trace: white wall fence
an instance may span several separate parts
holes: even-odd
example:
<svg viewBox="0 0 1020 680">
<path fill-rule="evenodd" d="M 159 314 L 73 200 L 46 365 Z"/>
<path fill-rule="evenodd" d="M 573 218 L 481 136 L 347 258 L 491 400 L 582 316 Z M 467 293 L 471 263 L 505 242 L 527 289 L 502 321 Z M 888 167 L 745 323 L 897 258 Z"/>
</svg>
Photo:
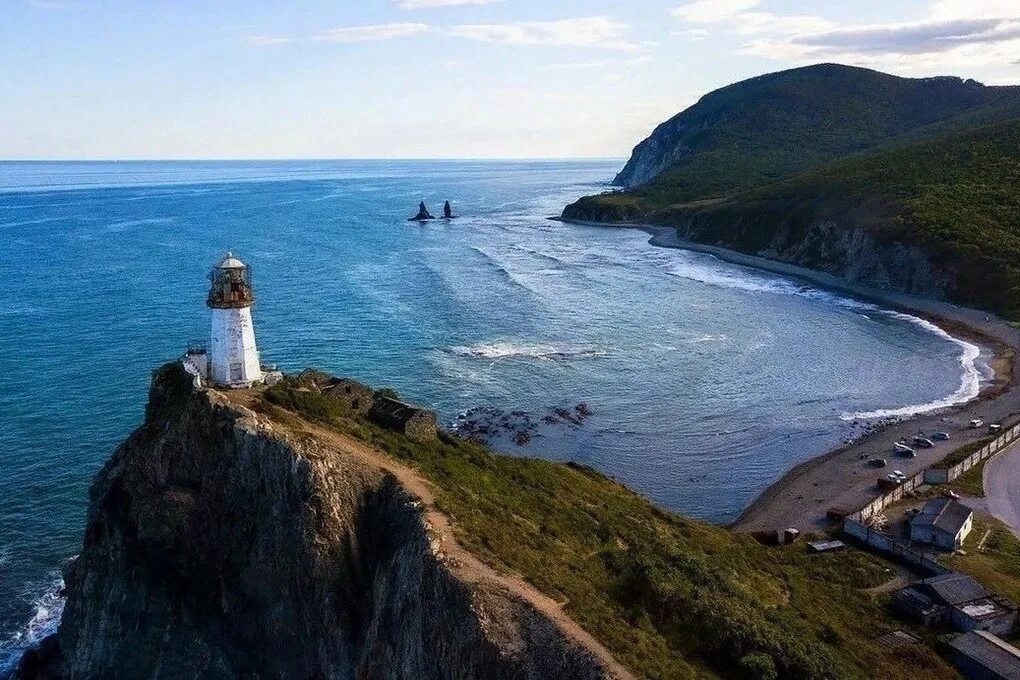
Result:
<svg viewBox="0 0 1020 680">
<path fill-rule="evenodd" d="M 947 483 L 954 480 L 976 465 L 997 453 L 1020 437 L 1020 424 L 1012 428 L 956 465 L 943 469 L 931 468 L 925 471 L 925 482 L 931 484 Z"/>
<path fill-rule="evenodd" d="M 843 531 L 849 535 L 875 549 L 925 572 L 931 575 L 939 575 L 948 573 L 952 570 L 940 564 L 929 556 L 914 549 L 908 545 L 884 533 L 871 529 L 864 524 L 848 517 L 844 520 Z"/>
<path fill-rule="evenodd" d="M 1020 435 L 1020 423 L 1004 433 L 987 445 L 969 456 L 961 462 L 945 470 L 935 470 L 930 468 L 910 478 L 887 493 L 877 497 L 857 512 L 849 514 L 847 518 L 862 522 L 882 512 L 884 508 L 902 499 L 905 494 L 923 484 L 943 483 L 954 480 L 977 464 L 1002 450 L 1017 439 Z M 944 481 L 933 481 L 932 472 L 945 472 L 947 477 Z"/>
<path fill-rule="evenodd" d="M 906 493 L 912 491 L 922 484 L 944 483 L 954 480 L 981 462 L 1001 451 L 1020 437 L 1020 423 L 956 465 L 942 470 L 928 469 L 910 478 L 889 492 L 877 497 L 858 511 L 846 516 L 843 523 L 843 531 L 850 536 L 876 549 L 933 574 L 948 573 L 950 570 L 934 561 L 930 556 L 917 551 L 889 535 L 867 527 L 866 521 L 881 513 L 888 506 L 902 499 Z"/>
</svg>

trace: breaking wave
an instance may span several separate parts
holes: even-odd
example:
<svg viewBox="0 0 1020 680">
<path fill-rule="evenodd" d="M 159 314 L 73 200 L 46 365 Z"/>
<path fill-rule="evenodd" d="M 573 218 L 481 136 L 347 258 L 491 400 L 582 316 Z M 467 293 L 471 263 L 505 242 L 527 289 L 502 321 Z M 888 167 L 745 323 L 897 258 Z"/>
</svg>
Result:
<svg viewBox="0 0 1020 680">
<path fill-rule="evenodd" d="M 955 337 L 929 321 L 907 314 L 884 309 L 874 304 L 846 297 L 777 275 L 770 277 L 736 266 L 715 266 L 713 262 L 722 262 L 715 256 L 681 250 L 679 261 L 674 257 L 667 267 L 671 275 L 711 285 L 747 291 L 786 295 L 793 295 L 826 302 L 854 311 L 870 321 L 874 315 L 882 315 L 913 324 L 961 348 L 959 360 L 961 368 L 960 387 L 950 395 L 930 402 L 893 408 L 842 414 L 840 419 L 848 421 L 905 418 L 965 403 L 977 397 L 981 389 L 982 371 L 979 367 L 980 350 L 978 346 Z"/>
<path fill-rule="evenodd" d="M 20 628 L 12 633 L 5 632 L 0 639 L 0 678 L 10 677 L 23 653 L 57 631 L 65 604 L 63 579 L 55 572 L 50 582 L 43 591 L 35 596 L 32 601 L 33 612 L 29 620 Z"/>
<path fill-rule="evenodd" d="M 882 310 L 885 314 L 917 325 L 961 347 L 962 351 L 959 359 L 962 370 L 960 386 L 956 391 L 946 397 L 923 404 L 906 406 L 895 408 L 842 414 L 841 419 L 849 421 L 854 420 L 880 420 L 898 418 L 905 418 L 965 403 L 977 397 L 980 391 L 982 379 L 982 373 L 977 363 L 982 352 L 978 346 L 955 337 L 936 325 L 926 320 L 902 313 Z"/>
<path fill-rule="evenodd" d="M 471 346 L 459 346 L 450 348 L 449 352 L 460 356 L 490 360 L 509 359 L 563 360 L 603 357 L 608 353 L 604 349 L 592 346 L 544 343 L 522 344 L 507 341 L 499 342 L 482 343 Z"/>
</svg>

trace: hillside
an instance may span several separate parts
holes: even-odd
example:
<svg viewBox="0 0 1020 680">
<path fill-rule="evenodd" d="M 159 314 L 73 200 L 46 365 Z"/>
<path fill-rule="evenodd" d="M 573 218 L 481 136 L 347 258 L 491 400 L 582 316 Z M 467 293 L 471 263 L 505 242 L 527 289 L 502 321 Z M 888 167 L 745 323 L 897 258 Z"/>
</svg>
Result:
<svg viewBox="0 0 1020 680">
<path fill-rule="evenodd" d="M 726 137 L 731 142 L 712 151 L 694 149 L 648 183 L 623 191 L 585 197 L 564 209 L 564 218 L 603 222 L 637 221 L 677 227 L 681 237 L 826 271 L 856 283 L 939 298 L 995 311 L 1020 320 L 1020 268 L 1020 230 L 1018 181 L 1020 109 L 1018 88 L 990 88 L 957 79 L 910 80 L 847 67 L 819 66 L 776 74 L 726 88 L 707 96 L 677 121 L 724 93 L 730 99 L 740 92 L 739 106 L 731 105 L 728 123 L 711 127 L 715 138 L 738 124 L 757 133 Z M 862 115 L 857 105 L 869 100 L 854 89 L 831 86 L 852 76 L 875 87 L 882 105 Z M 796 97 L 777 95 L 788 87 L 805 89 Z M 639 145 L 628 167 L 647 154 Z M 797 106 L 798 98 L 821 100 L 809 106 Z"/>
<path fill-rule="evenodd" d="M 798 176 L 707 205 L 678 205 L 648 213 L 650 222 L 677 226 L 684 237 L 829 271 L 857 281 L 937 297 L 996 311 L 1008 318 L 1020 320 L 1020 120 L 1012 120 L 871 151 L 828 164 Z M 873 261 L 871 271 L 862 266 Z"/>
<path fill-rule="evenodd" d="M 308 392 L 291 382 L 269 389 L 259 410 L 279 422 L 294 414 L 368 444 L 413 467 L 433 485 L 437 507 L 450 517 L 462 545 L 499 571 L 518 575 L 566 607 L 565 611 L 640 677 L 665 679 L 705 677 L 768 678 L 912 678 L 919 664 L 930 678 L 955 676 L 927 647 L 890 650 L 873 645 L 871 639 L 902 625 L 890 619 L 883 606 L 859 590 L 885 581 L 885 566 L 862 552 L 809 556 L 802 545 L 766 549 L 750 538 L 657 509 L 645 499 L 587 467 L 497 455 L 476 444 L 445 436 L 431 443 L 415 442 L 351 416 L 325 396 Z"/>
<path fill-rule="evenodd" d="M 834 64 L 821 64 L 752 78 L 709 93 L 694 105 L 657 127 L 649 137 L 638 145 L 614 183 L 631 189 L 642 185 L 639 193 L 654 201 L 657 194 L 668 193 L 670 202 L 684 202 L 722 195 L 760 185 L 833 159 L 873 147 L 907 132 L 993 104 L 1016 93 L 1017 88 L 991 88 L 970 80 L 949 77 L 922 79 L 902 78 L 870 70 Z"/>
<path fill-rule="evenodd" d="M 425 443 L 379 428 L 309 383 L 291 379 L 267 390 L 196 390 L 178 364 L 157 371 L 144 424 L 121 446 L 95 479 L 82 555 L 67 570 L 67 604 L 58 635 L 26 656 L 18 678 L 139 677 L 538 678 L 743 678 L 842 679 L 926 677 L 934 680 L 955 675 L 925 644 L 890 650 L 871 640 L 902 625 L 890 619 L 879 601 L 862 591 L 889 578 L 881 563 L 859 551 L 810 556 L 802 544 L 768 549 L 749 538 L 658 510 L 643 498 L 588 468 L 499 455 L 449 435 Z"/>
</svg>

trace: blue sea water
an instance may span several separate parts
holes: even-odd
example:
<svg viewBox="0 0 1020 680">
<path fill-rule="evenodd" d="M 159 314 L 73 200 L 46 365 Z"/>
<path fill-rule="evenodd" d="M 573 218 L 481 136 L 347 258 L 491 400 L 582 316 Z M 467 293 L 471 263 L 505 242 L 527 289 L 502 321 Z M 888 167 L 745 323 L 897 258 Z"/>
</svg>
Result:
<svg viewBox="0 0 1020 680">
<path fill-rule="evenodd" d="M 536 412 L 586 401 L 594 415 L 580 427 L 549 427 L 519 452 L 587 463 L 632 486 L 666 508 L 725 523 L 788 468 L 841 442 L 852 432 L 846 414 L 930 403 L 961 391 L 961 345 L 913 321 L 781 278 L 721 262 L 707 255 L 652 247 L 641 231 L 571 226 L 547 220 L 575 197 L 602 189 L 619 162 L 297 161 L 261 162 L 0 163 L 0 584 L 0 677 L 23 647 L 52 628 L 60 611 L 59 568 L 79 548 L 90 478 L 141 418 L 150 371 L 208 333 L 205 274 L 228 247 L 252 265 L 256 289 L 255 323 L 263 359 L 293 372 L 309 365 L 396 389 L 411 400 L 433 406 L 448 423 L 466 409 L 483 405 Z M 436 211 L 448 197 L 461 218 L 422 225 L 405 221 L 423 198 Z"/>
</svg>

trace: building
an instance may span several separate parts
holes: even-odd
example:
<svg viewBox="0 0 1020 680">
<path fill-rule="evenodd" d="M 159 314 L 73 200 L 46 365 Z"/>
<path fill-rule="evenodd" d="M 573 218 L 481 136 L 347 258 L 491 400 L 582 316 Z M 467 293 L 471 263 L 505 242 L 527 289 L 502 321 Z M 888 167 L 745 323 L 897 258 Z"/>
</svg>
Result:
<svg viewBox="0 0 1020 680">
<path fill-rule="evenodd" d="M 438 426 L 436 414 L 432 411 L 425 409 L 388 397 L 378 397 L 374 402 L 368 414 L 369 419 L 381 427 L 395 431 L 417 440 L 424 441 L 436 438 Z"/>
<path fill-rule="evenodd" d="M 926 543 L 946 551 L 952 551 L 961 547 L 973 524 L 973 512 L 971 508 L 955 500 L 947 498 L 929 500 L 921 512 L 910 521 L 910 539 Z"/>
<path fill-rule="evenodd" d="M 895 609 L 912 620 L 930 627 L 946 628 L 961 632 L 981 630 L 1004 636 L 1011 635 L 1017 619 L 1017 607 L 1007 598 L 991 593 L 969 576 L 955 571 L 945 574 L 928 578 L 901 590 L 894 595 L 893 604 Z"/>
<path fill-rule="evenodd" d="M 949 643 L 951 661 L 964 677 L 970 680 L 1020 680 L 1020 650 L 1007 643 L 995 635 L 984 631 L 974 631 L 959 636 Z"/>
<path fill-rule="evenodd" d="M 257 383 L 274 383 L 283 377 L 273 366 L 263 370 L 256 345 L 251 310 L 254 299 L 251 269 L 228 252 L 212 270 L 209 275 L 210 283 L 207 305 L 212 311 L 210 343 L 208 349 L 198 343 L 191 343 L 182 361 L 185 368 L 194 376 L 197 386 L 208 382 L 220 387 L 245 388 Z"/>
<path fill-rule="evenodd" d="M 324 395 L 339 401 L 352 413 L 358 415 L 366 415 L 372 407 L 374 400 L 374 389 L 353 379 L 337 377 L 324 372 L 313 369 L 306 369 L 298 375 L 298 384 L 314 389 Z"/>
<path fill-rule="evenodd" d="M 247 387 L 263 378 L 256 344 L 251 312 L 251 307 L 255 300 L 252 285 L 252 275 L 249 267 L 229 253 L 209 273 L 210 287 L 207 304 L 212 310 L 212 326 L 209 353 L 209 377 L 215 385 L 234 387 Z"/>
</svg>

